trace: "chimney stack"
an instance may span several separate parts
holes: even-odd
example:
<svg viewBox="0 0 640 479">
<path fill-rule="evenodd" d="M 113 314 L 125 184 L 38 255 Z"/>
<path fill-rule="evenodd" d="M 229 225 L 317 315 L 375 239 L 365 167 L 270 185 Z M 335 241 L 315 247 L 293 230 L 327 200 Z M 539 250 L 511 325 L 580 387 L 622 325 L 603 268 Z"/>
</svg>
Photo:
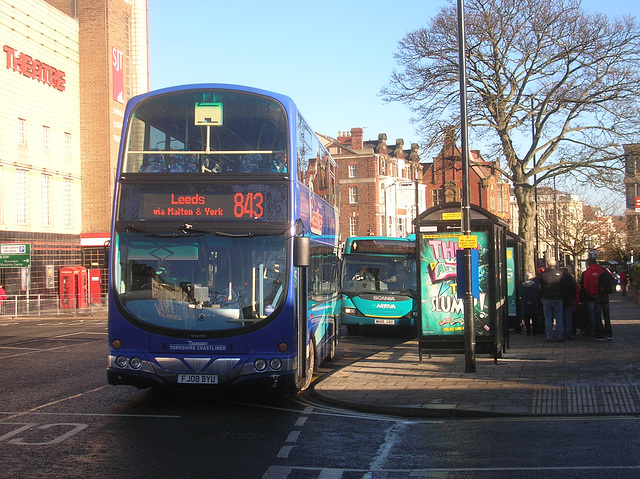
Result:
<svg viewBox="0 0 640 479">
<path fill-rule="evenodd" d="M 353 149 L 363 149 L 363 128 L 352 128 L 351 131 L 351 135 L 352 139 L 351 141 L 351 145 Z"/>
</svg>

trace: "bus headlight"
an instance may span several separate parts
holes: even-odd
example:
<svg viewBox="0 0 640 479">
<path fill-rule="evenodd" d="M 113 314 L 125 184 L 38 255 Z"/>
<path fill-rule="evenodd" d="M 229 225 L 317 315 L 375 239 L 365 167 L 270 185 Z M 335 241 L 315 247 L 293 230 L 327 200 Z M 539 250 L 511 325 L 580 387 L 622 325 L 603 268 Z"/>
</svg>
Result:
<svg viewBox="0 0 640 479">
<path fill-rule="evenodd" d="M 345 307 L 344 309 L 343 307 L 343 313 L 350 315 L 355 315 L 356 313 L 356 309 L 354 308 L 349 307 Z"/>
<path fill-rule="evenodd" d="M 123 369 L 127 367 L 127 365 L 128 361 L 126 357 L 122 356 L 118 356 L 115 361 L 116 366 L 119 368 Z"/>
<path fill-rule="evenodd" d="M 142 360 L 138 357 L 137 356 L 132 358 L 131 359 L 129 362 L 130 367 L 135 370 L 140 369 L 140 368 L 142 365 Z"/>
<path fill-rule="evenodd" d="M 272 370 L 277 370 L 281 369 L 282 365 L 282 360 L 279 358 L 272 358 L 269 364 Z"/>
<path fill-rule="evenodd" d="M 257 359 L 254 363 L 254 367 L 257 371 L 261 372 L 266 370 L 267 366 L 267 361 L 263 359 Z"/>
</svg>

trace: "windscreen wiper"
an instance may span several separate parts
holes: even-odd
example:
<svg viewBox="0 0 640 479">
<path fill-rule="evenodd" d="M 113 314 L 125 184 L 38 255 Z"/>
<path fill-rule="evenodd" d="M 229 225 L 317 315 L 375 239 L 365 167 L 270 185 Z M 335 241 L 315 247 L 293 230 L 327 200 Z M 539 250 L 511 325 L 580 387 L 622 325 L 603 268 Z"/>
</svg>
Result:
<svg viewBox="0 0 640 479">
<path fill-rule="evenodd" d="M 133 231 L 156 237 L 170 237 L 171 235 L 167 236 L 167 235 L 160 234 L 132 224 L 128 224 L 124 230 L 128 233 Z"/>
<path fill-rule="evenodd" d="M 274 235 L 279 234 L 278 232 L 260 233 L 247 232 L 237 233 L 225 232 L 219 231 L 209 230 L 197 225 L 190 224 L 184 223 L 179 229 L 185 234 L 195 233 L 206 234 L 212 234 L 218 236 L 234 238 L 250 238 L 260 236 L 270 236 Z"/>
<path fill-rule="evenodd" d="M 134 231 L 150 236 L 164 238 L 177 238 L 180 236 L 174 232 L 161 233 L 149 230 L 132 224 L 128 224 L 124 230 L 128 233 Z M 182 232 L 185 234 L 190 234 L 185 231 Z"/>
<path fill-rule="evenodd" d="M 209 234 L 210 232 L 204 229 L 199 228 L 195 227 L 191 224 L 186 224 L 181 225 L 179 229 L 183 234 L 193 236 L 199 236 L 205 234 Z"/>
</svg>

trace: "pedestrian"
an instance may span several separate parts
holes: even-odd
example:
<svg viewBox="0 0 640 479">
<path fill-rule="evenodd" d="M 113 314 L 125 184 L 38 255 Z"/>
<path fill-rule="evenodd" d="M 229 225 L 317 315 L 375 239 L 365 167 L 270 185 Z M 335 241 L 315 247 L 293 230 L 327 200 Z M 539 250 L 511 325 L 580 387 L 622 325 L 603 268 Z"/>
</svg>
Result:
<svg viewBox="0 0 640 479">
<path fill-rule="evenodd" d="M 587 335 L 591 336 L 595 335 L 595 326 L 594 301 L 598 288 L 598 278 L 601 268 L 596 262 L 595 258 L 589 257 L 586 262 L 587 269 L 583 272 L 582 279 L 582 288 L 581 301 L 587 307 L 588 315 Z"/>
<path fill-rule="evenodd" d="M 2 284 L 0 284 L 0 315 L 4 313 L 3 306 L 3 305 L 7 298 L 5 289 L 4 288 Z"/>
<path fill-rule="evenodd" d="M 620 273 L 619 278 L 620 278 L 621 294 L 623 295 L 627 295 L 627 291 L 628 275 L 625 269 Z"/>
<path fill-rule="evenodd" d="M 579 328 L 584 336 L 586 335 L 588 330 L 588 326 L 590 322 L 590 311 L 586 302 L 586 294 L 582 283 L 582 279 L 578 280 L 577 289 L 578 290 L 573 318 L 572 317 L 573 327 L 574 336 Z"/>
<path fill-rule="evenodd" d="M 610 319 L 609 302 L 608 293 L 601 289 L 599 285 L 599 278 L 601 274 L 611 274 L 596 262 L 595 258 L 591 257 L 587 259 L 587 269 L 583 275 L 583 285 L 586 293 L 591 299 L 591 308 L 592 314 L 590 318 L 589 333 L 596 334 L 596 339 L 601 341 L 607 339 L 612 339 L 612 332 Z M 604 317 L 604 328 L 602 323 Z"/>
<path fill-rule="evenodd" d="M 556 260 L 553 258 L 548 258 L 546 264 L 546 269 L 539 275 L 540 293 L 543 303 L 543 309 L 545 320 L 545 332 L 548 342 L 557 340 L 561 342 L 564 341 L 563 295 L 562 282 L 562 272 L 556 268 Z M 555 318 L 555 336 L 553 327 Z"/>
<path fill-rule="evenodd" d="M 519 287 L 518 293 L 521 303 L 521 313 L 522 319 L 525 325 L 527 336 L 534 335 L 540 330 L 539 321 L 540 308 L 539 307 L 539 290 L 538 283 L 534 279 L 534 275 L 530 272 L 526 274 L 526 279 Z"/>
<path fill-rule="evenodd" d="M 616 281 L 611 272 L 605 267 L 601 267 L 602 270 L 598 279 L 598 293 L 594 300 L 594 314 L 596 333 L 596 340 L 612 340 L 612 330 L 610 316 L 609 294 L 615 291 Z M 603 280 L 603 276 L 608 276 L 609 281 Z M 610 289 L 607 288 L 606 283 L 610 284 Z M 604 319 L 604 328 L 603 326 Z"/>
<path fill-rule="evenodd" d="M 563 309 L 564 327 L 564 334 L 567 339 L 573 339 L 574 329 L 572 318 L 575 310 L 576 310 L 576 299 L 578 292 L 578 286 L 576 280 L 568 267 L 563 267 L 562 270 Z"/>
</svg>

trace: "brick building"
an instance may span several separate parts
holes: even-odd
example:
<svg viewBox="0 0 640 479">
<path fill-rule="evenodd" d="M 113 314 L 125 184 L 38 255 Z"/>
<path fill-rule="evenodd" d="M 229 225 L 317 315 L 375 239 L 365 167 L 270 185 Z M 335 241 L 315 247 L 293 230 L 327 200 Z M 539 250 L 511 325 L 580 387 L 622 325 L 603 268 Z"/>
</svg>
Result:
<svg viewBox="0 0 640 479">
<path fill-rule="evenodd" d="M 351 236 L 363 235 L 390 236 L 405 236 L 413 232 L 413 219 L 415 215 L 415 173 L 419 168 L 418 144 L 413 143 L 410 149 L 405 149 L 403 140 L 399 138 L 394 146 L 388 146 L 386 133 L 379 134 L 377 140 L 365 141 L 363 128 L 353 128 L 348 132 L 341 132 L 336 139 L 327 136 L 319 135 L 337 163 L 340 193 L 341 229 L 341 239 Z"/>
<path fill-rule="evenodd" d="M 427 208 L 447 202 L 461 202 L 462 186 L 462 159 L 461 150 L 456 146 L 454 130 L 450 130 L 446 133 L 443 147 L 432 162 L 423 166 L 423 174 L 420 182 L 425 185 Z M 510 223 L 511 216 L 510 205 L 510 188 L 508 183 L 494 166 L 496 162 L 484 160 L 479 150 L 470 150 L 469 173 L 470 203 L 481 207 Z"/>
<path fill-rule="evenodd" d="M 0 114 L 0 245 L 25 245 L 30 246 L 30 267 L 12 267 L 0 263 L 0 281 L 10 295 L 57 293 L 57 271 L 64 266 L 101 267 L 105 241 L 108 237 L 115 170 L 125 103 L 129 97 L 148 90 L 147 59 L 146 0 L 0 0 L 0 36 L 5 56 L 5 67 L 0 69 L 0 80 L 4 90 L 3 107 Z"/>
<path fill-rule="evenodd" d="M 625 158 L 625 175 L 624 179 L 626 204 L 625 205 L 625 216 L 629 230 L 637 233 L 640 229 L 640 144 L 627 144 L 623 145 Z"/>
</svg>

